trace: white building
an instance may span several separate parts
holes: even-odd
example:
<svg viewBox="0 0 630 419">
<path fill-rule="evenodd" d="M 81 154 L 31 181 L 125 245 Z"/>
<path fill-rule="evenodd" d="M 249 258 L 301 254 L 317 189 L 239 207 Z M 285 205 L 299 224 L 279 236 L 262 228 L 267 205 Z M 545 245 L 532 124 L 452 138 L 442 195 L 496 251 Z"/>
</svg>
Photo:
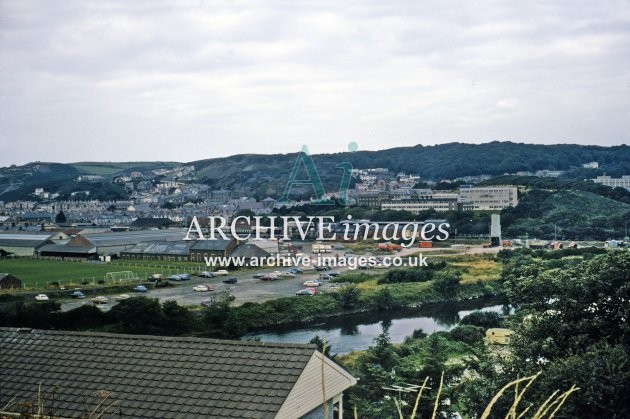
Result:
<svg viewBox="0 0 630 419">
<path fill-rule="evenodd" d="M 597 183 L 614 188 L 619 187 L 624 188 L 630 190 L 630 176 L 627 175 L 620 178 L 612 178 L 609 176 L 599 176 L 595 179 L 591 179 L 596 183 Z"/>
<path fill-rule="evenodd" d="M 460 188 L 460 199 L 463 204 L 472 204 L 473 210 L 500 210 L 511 206 L 514 207 L 518 205 L 517 192 L 517 188 L 512 186 L 500 186 L 478 187 L 474 187 L 470 185 L 462 185 Z"/>
</svg>

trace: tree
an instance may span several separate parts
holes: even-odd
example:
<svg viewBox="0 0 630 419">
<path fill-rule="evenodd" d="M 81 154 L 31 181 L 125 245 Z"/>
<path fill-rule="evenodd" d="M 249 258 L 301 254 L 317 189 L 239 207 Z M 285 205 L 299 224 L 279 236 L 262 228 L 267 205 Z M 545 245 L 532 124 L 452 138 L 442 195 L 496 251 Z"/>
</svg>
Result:
<svg viewBox="0 0 630 419">
<path fill-rule="evenodd" d="M 623 251 L 610 251 L 603 255 L 598 255 L 577 265 L 568 264 L 562 269 L 546 269 L 540 260 L 534 259 L 527 266 L 512 269 L 506 277 L 505 286 L 509 301 L 527 315 L 512 325 L 515 332 L 510 343 L 511 356 L 505 359 L 487 356 L 485 361 L 469 366 L 479 378 L 463 391 L 464 404 L 470 409 L 471 417 L 483 410 L 487 391 L 494 391 L 513 379 L 543 372 L 536 384 L 528 393 L 528 401 L 538 406 L 556 390 L 565 391 L 572 385 L 579 387 L 579 397 L 570 397 L 563 406 L 562 414 L 566 417 L 602 417 L 615 418 L 630 417 L 630 400 L 626 397 L 630 389 L 630 328 L 627 320 L 630 316 L 630 253 Z"/>
<path fill-rule="evenodd" d="M 169 300 L 162 303 L 162 311 L 165 318 L 162 330 L 164 334 L 176 336 L 177 335 L 185 335 L 190 333 L 195 327 L 195 319 L 192 312 L 186 308 L 178 305 L 177 301 Z"/>
<path fill-rule="evenodd" d="M 471 325 L 480 327 L 485 329 L 492 328 L 501 327 L 503 319 L 499 313 L 493 312 L 475 311 L 462 318 L 460 324 L 465 325 Z"/>
<path fill-rule="evenodd" d="M 432 285 L 435 291 L 441 295 L 448 297 L 452 297 L 456 296 L 457 291 L 459 287 L 459 275 L 452 273 L 446 273 L 438 276 L 434 281 Z"/>
<path fill-rule="evenodd" d="M 331 357 L 330 353 L 330 349 L 331 349 L 330 345 L 322 339 L 319 335 L 316 335 L 307 343 L 317 345 L 317 350 L 326 356 L 330 358 Z"/>
<path fill-rule="evenodd" d="M 141 334 L 159 334 L 163 332 L 164 327 L 166 320 L 158 299 L 153 299 L 145 297 L 136 297 L 122 301 L 118 304 L 114 306 L 108 311 L 106 316 L 107 320 L 112 326 L 113 331 L 120 333 Z"/>
<path fill-rule="evenodd" d="M 350 284 L 339 289 L 334 295 L 337 300 L 339 304 L 342 308 L 349 309 L 354 308 L 358 301 L 359 301 L 360 291 L 356 285 Z"/>
<path fill-rule="evenodd" d="M 385 310 L 391 309 L 394 303 L 393 297 L 389 288 L 387 287 L 382 287 L 376 294 L 374 301 L 375 308 L 380 311 Z"/>
</svg>

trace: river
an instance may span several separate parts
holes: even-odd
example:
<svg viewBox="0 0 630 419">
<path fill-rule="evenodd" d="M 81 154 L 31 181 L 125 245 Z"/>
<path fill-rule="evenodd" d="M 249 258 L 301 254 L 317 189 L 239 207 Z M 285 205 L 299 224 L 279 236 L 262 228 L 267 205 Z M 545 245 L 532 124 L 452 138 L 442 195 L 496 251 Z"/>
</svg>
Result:
<svg viewBox="0 0 630 419">
<path fill-rule="evenodd" d="M 367 349 L 372 343 L 373 339 L 382 332 L 384 323 L 389 325 L 389 332 L 392 342 L 397 343 L 401 342 L 415 330 L 420 329 L 429 334 L 436 331 L 448 331 L 455 327 L 464 316 L 476 310 L 487 311 L 504 312 L 504 307 L 501 301 L 496 299 L 479 299 L 462 302 L 434 304 L 422 308 L 363 313 L 336 317 L 322 322 L 318 322 L 305 327 L 291 328 L 248 334 L 245 338 L 254 338 L 262 341 L 292 343 L 306 343 L 316 335 L 325 339 L 332 352 L 342 354 L 354 351 Z"/>
</svg>

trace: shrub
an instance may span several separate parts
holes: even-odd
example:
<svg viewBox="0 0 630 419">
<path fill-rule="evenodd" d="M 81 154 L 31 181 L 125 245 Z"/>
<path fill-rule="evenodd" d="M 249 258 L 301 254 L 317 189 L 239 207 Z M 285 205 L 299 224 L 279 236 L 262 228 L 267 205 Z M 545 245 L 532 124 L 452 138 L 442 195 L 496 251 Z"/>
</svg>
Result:
<svg viewBox="0 0 630 419">
<path fill-rule="evenodd" d="M 361 293 L 359 289 L 356 285 L 348 285 L 339 289 L 334 295 L 340 306 L 345 309 L 350 309 L 355 307 L 359 300 L 360 294 Z"/>
<path fill-rule="evenodd" d="M 470 325 L 480 327 L 486 329 L 496 327 L 501 327 L 503 322 L 503 318 L 501 314 L 495 312 L 475 311 L 464 317 L 459 324 L 466 325 Z"/>
<path fill-rule="evenodd" d="M 485 329 L 481 327 L 469 325 L 461 325 L 456 327 L 449 332 L 449 338 L 453 340 L 465 343 L 472 346 L 476 345 L 482 342 L 485 335 Z"/>
</svg>

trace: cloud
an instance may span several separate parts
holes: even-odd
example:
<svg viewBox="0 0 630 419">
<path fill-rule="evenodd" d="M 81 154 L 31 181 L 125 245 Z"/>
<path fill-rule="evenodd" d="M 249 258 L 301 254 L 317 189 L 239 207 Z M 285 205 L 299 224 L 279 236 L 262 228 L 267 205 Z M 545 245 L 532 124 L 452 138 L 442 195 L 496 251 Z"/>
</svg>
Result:
<svg viewBox="0 0 630 419">
<path fill-rule="evenodd" d="M 457 141 L 480 142 L 499 138 L 544 143 L 620 144 L 628 141 L 630 84 L 630 5 L 621 1 L 578 1 L 511 3 L 486 0 L 479 2 L 333 2 L 149 1 L 52 2 L 28 0 L 22 2 L 0 1 L 0 143 L 11 145 L 10 152 L 0 154 L 0 165 L 37 160 L 190 160 L 248 152 L 294 152 L 307 143 L 312 153 L 343 151 L 349 140 L 357 141 L 360 149 L 379 149 L 396 146 Z"/>
</svg>

